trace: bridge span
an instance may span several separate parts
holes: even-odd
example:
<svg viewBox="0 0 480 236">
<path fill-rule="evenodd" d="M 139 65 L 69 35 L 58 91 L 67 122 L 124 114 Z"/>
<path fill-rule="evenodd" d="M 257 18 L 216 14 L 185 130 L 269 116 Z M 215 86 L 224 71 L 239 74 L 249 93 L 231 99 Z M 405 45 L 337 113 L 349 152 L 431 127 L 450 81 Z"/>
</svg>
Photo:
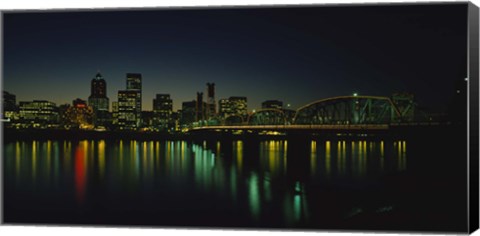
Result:
<svg viewBox="0 0 480 236">
<path fill-rule="evenodd" d="M 303 131 L 317 131 L 328 130 L 333 131 L 337 130 L 346 131 L 350 130 L 353 131 L 366 130 L 364 131 L 381 130 L 388 130 L 390 125 L 384 124 L 353 124 L 349 125 L 339 124 L 324 124 L 320 125 L 316 124 L 306 125 L 297 125 L 293 124 L 291 125 L 237 125 L 211 126 L 195 127 L 190 129 L 189 131 L 218 131 L 237 130 L 268 131 L 280 131 L 278 132 L 287 131 L 296 131 L 294 130 Z"/>
</svg>

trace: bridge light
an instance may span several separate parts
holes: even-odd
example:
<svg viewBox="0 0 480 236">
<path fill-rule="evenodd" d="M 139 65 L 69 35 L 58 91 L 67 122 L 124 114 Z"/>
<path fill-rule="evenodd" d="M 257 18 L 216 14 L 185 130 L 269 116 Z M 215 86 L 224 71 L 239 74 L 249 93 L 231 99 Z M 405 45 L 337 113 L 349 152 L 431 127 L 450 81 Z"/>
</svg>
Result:
<svg viewBox="0 0 480 236">
<path fill-rule="evenodd" d="M 358 93 L 354 92 L 356 93 L 353 93 L 354 98 L 355 97 L 358 96 Z"/>
</svg>

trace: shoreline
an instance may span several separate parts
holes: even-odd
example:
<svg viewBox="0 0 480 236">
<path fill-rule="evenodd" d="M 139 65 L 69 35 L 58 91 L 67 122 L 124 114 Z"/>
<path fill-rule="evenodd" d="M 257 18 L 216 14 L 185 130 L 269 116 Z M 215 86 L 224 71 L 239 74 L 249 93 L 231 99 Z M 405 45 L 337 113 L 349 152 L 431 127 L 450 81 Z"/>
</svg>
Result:
<svg viewBox="0 0 480 236">
<path fill-rule="evenodd" d="M 419 126 L 415 127 L 393 127 L 384 131 L 328 131 L 328 130 L 313 132 L 291 132 L 286 134 L 274 135 L 269 135 L 245 132 L 241 134 L 234 134 L 230 132 L 215 132 L 211 131 L 180 133 L 155 132 L 119 131 L 70 130 L 38 129 L 21 129 L 3 128 L 3 139 L 5 143 L 17 141 L 40 140 L 127 140 L 150 141 L 156 140 L 161 141 L 196 141 L 237 140 L 252 141 L 275 140 L 369 140 L 379 140 L 421 138 L 431 138 L 440 135 L 451 134 L 448 136 L 455 136 L 461 133 L 455 126 Z"/>
</svg>

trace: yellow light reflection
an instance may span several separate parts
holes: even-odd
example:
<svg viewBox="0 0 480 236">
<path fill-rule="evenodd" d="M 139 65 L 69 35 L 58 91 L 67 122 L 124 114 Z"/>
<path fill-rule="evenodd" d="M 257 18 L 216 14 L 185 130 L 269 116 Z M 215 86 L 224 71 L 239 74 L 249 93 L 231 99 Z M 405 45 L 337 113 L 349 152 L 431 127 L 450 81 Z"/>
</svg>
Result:
<svg viewBox="0 0 480 236">
<path fill-rule="evenodd" d="M 340 176 L 344 174 L 345 163 L 344 162 L 342 150 L 342 144 L 339 140 L 337 143 L 337 170 Z"/>
<path fill-rule="evenodd" d="M 317 166 L 317 145 L 316 141 L 311 140 L 311 149 L 310 162 L 311 174 L 312 176 L 316 174 Z"/>
<path fill-rule="evenodd" d="M 243 167 L 243 141 L 237 141 L 236 144 L 236 148 L 237 154 L 236 152 L 237 160 L 237 167 L 239 171 L 241 171 Z"/>
<path fill-rule="evenodd" d="M 20 177 L 20 173 L 21 159 L 21 151 L 20 142 L 17 141 L 16 143 L 15 160 L 15 179 L 18 181 Z"/>
<path fill-rule="evenodd" d="M 71 162 L 72 151 L 71 148 L 71 142 L 64 141 L 63 146 L 63 160 L 64 158 L 63 167 L 65 172 L 68 173 L 70 172 L 72 167 Z"/>
<path fill-rule="evenodd" d="M 217 141 L 216 146 L 216 152 L 217 156 L 220 156 L 221 152 L 221 145 L 220 141 Z"/>
<path fill-rule="evenodd" d="M 140 168 L 140 150 L 139 145 L 140 145 L 138 141 L 133 141 L 133 151 L 134 155 L 132 155 L 133 161 L 132 169 L 132 173 L 134 176 L 134 178 L 136 181 L 132 181 L 132 183 L 136 183 L 138 179 L 139 178 Z"/>
<path fill-rule="evenodd" d="M 383 172 L 385 168 L 384 165 L 385 167 L 384 150 L 384 141 L 381 141 L 380 144 L 380 166 L 381 172 Z"/>
<path fill-rule="evenodd" d="M 367 169 L 367 145 L 366 141 L 364 141 L 362 142 L 363 146 L 363 153 L 362 153 L 360 162 L 361 164 L 361 174 L 362 176 L 366 175 Z"/>
<path fill-rule="evenodd" d="M 144 178 L 148 173 L 147 157 L 147 142 L 144 141 L 142 147 L 142 167 L 143 171 L 142 172 Z"/>
<path fill-rule="evenodd" d="M 98 158 L 100 179 L 103 180 L 105 171 L 105 142 L 104 140 L 100 140 L 98 143 Z"/>
<path fill-rule="evenodd" d="M 330 177 L 331 173 L 331 143 L 330 141 L 326 141 L 325 144 L 325 172 L 327 177 Z"/>
<path fill-rule="evenodd" d="M 283 149 L 284 153 L 283 158 L 283 166 L 284 174 L 286 173 L 287 169 L 287 150 L 288 144 L 287 142 L 289 141 L 285 140 L 284 142 Z"/>
<path fill-rule="evenodd" d="M 50 140 L 48 140 L 47 143 L 46 153 L 47 157 L 46 170 L 46 175 L 47 183 L 49 180 L 51 171 L 51 167 L 52 161 L 51 163 L 52 151 L 52 141 Z"/>
<path fill-rule="evenodd" d="M 160 143 L 158 140 L 155 144 L 155 160 L 157 168 L 159 168 L 160 164 Z"/>
<path fill-rule="evenodd" d="M 32 177 L 34 183 L 36 179 L 37 159 L 37 141 L 32 141 Z"/>
<path fill-rule="evenodd" d="M 398 169 L 399 171 L 403 171 L 406 170 L 406 142 L 404 141 L 398 141 L 398 147 L 397 152 L 398 150 L 397 156 L 398 160 L 397 163 Z"/>
</svg>

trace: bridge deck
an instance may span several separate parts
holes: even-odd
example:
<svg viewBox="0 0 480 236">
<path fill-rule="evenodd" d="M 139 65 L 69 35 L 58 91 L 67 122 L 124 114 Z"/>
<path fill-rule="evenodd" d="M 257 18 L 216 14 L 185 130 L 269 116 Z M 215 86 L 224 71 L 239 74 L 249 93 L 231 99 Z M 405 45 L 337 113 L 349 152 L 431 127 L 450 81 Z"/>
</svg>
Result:
<svg viewBox="0 0 480 236">
<path fill-rule="evenodd" d="M 388 130 L 390 125 L 384 124 L 357 124 L 355 125 L 245 125 L 223 126 L 211 126 L 195 127 L 191 129 L 192 131 L 209 130 Z"/>
</svg>

